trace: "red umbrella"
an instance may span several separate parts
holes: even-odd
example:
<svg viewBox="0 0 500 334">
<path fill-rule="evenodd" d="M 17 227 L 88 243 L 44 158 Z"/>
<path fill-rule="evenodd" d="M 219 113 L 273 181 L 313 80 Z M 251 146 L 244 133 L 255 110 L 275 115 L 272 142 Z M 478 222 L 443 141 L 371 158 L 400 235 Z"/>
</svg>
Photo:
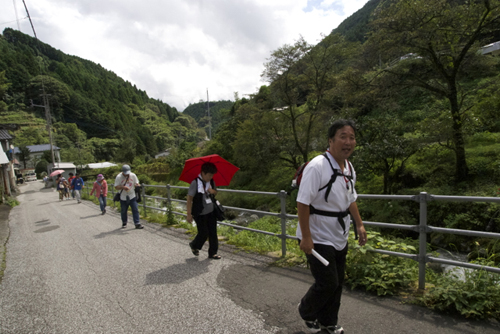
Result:
<svg viewBox="0 0 500 334">
<path fill-rule="evenodd" d="M 61 174 L 65 171 L 63 170 L 56 170 L 54 171 L 48 176 L 52 177 L 56 175 Z"/>
<path fill-rule="evenodd" d="M 213 178 L 216 186 L 225 186 L 229 185 L 232 178 L 236 172 L 240 169 L 229 162 L 216 154 L 208 155 L 208 156 L 193 158 L 186 160 L 183 170 L 179 178 L 179 180 L 190 183 L 201 173 L 201 166 L 206 162 L 210 162 L 214 164 L 217 168 L 217 172 Z"/>
</svg>

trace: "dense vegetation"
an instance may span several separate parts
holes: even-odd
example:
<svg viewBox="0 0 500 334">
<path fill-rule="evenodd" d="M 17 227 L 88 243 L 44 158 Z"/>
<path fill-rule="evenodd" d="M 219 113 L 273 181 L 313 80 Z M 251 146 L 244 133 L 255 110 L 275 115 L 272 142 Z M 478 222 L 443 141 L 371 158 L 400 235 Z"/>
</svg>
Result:
<svg viewBox="0 0 500 334">
<path fill-rule="evenodd" d="M 202 128 L 207 134 L 214 134 L 217 130 L 221 124 L 228 120 L 230 116 L 229 113 L 233 105 L 233 101 L 218 101 L 214 102 L 210 101 L 207 107 L 207 102 L 200 101 L 199 103 L 190 104 L 183 112 L 184 115 L 188 115 L 192 117 L 197 121 L 198 127 Z M 210 112 L 210 117 L 208 116 L 208 112 Z"/>
<path fill-rule="evenodd" d="M 45 104 L 42 93 L 47 94 L 56 145 L 62 148 L 63 160 L 90 162 L 113 160 L 131 163 L 136 157 L 143 161 L 187 138 L 202 138 L 206 135 L 199 132 L 195 122 L 191 118 L 181 115 L 176 109 L 161 101 L 150 98 L 145 92 L 97 64 L 74 56 L 70 56 L 20 32 L 7 28 L 0 37 L 0 80 L 4 86 L 0 108 L 2 125 L 14 124 L 15 146 L 48 143 L 48 135 L 44 125 L 45 109 L 40 107 Z M 30 108 L 32 102 L 36 107 Z"/>
</svg>

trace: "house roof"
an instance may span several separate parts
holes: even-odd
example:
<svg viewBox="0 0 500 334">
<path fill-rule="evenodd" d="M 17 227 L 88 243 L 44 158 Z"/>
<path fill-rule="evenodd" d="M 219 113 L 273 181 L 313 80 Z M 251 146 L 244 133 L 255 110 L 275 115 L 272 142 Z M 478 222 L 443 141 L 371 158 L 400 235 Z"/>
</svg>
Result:
<svg viewBox="0 0 500 334">
<path fill-rule="evenodd" d="M 10 140 L 14 138 L 9 134 L 8 130 L 6 130 L 0 129 L 0 140 Z"/>
<path fill-rule="evenodd" d="M 114 166 L 116 166 L 118 165 L 110 162 L 102 162 L 100 163 L 90 163 L 86 166 L 91 169 L 106 168 Z"/>
<path fill-rule="evenodd" d="M 73 163 L 69 162 L 56 162 L 52 169 L 56 170 L 57 169 L 69 169 L 76 168 L 76 167 Z"/>
<path fill-rule="evenodd" d="M 50 151 L 50 144 L 44 144 L 40 145 L 35 145 L 27 146 L 31 153 L 35 153 L 40 152 Z M 14 154 L 19 154 L 20 152 L 19 147 L 15 147 L 14 150 Z M 53 144 L 53 149 L 56 150 L 60 150 L 60 148 L 54 145 Z"/>
</svg>

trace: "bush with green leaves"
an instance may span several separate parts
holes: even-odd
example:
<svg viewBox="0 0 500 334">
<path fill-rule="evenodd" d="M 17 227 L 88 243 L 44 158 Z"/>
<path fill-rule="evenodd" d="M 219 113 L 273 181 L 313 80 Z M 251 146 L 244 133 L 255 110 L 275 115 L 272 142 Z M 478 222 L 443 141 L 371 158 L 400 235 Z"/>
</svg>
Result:
<svg viewBox="0 0 500 334">
<path fill-rule="evenodd" d="M 10 206 L 13 207 L 14 207 L 20 204 L 18 200 L 16 198 L 12 197 L 8 196 L 10 197 L 7 197 L 5 203 Z"/>
<path fill-rule="evenodd" d="M 459 278 L 453 271 L 438 277 L 433 283 L 434 286 L 428 289 L 424 296 L 416 300 L 416 303 L 438 311 L 455 314 L 459 314 L 468 318 L 477 318 L 482 319 L 491 318 L 500 319 L 500 274 L 479 270 L 465 269 L 463 279 Z M 486 259 L 477 259 L 474 263 L 487 266 L 494 266 L 494 262 Z"/>
<path fill-rule="evenodd" d="M 368 231 L 368 241 L 365 246 L 360 247 L 351 234 L 349 239 L 350 249 L 347 256 L 346 277 L 346 283 L 353 289 L 359 286 L 364 288 L 368 291 L 373 291 L 379 295 L 394 295 L 399 289 L 408 287 L 410 283 L 418 279 L 418 263 L 413 260 L 367 251 L 377 249 L 405 253 L 416 253 L 416 241 L 409 239 L 387 239 L 381 236 L 379 232 Z"/>
</svg>

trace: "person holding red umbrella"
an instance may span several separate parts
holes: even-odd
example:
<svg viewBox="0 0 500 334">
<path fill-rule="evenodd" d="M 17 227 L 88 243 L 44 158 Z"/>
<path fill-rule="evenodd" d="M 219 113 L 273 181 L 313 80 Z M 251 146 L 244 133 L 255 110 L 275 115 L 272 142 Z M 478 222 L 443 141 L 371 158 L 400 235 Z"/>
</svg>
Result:
<svg viewBox="0 0 500 334">
<path fill-rule="evenodd" d="M 204 162 L 201 167 L 201 172 L 191 183 L 188 191 L 187 202 L 187 221 L 190 223 L 195 220 L 197 227 L 198 233 L 194 239 L 189 245 L 193 254 L 197 257 L 208 237 L 209 243 L 208 257 L 211 259 L 222 259 L 217 253 L 218 249 L 217 222 L 214 212 L 214 204 L 211 199 L 210 195 L 216 195 L 217 192 L 213 178 L 217 172 L 217 168 L 215 164 L 211 162 Z"/>
</svg>

